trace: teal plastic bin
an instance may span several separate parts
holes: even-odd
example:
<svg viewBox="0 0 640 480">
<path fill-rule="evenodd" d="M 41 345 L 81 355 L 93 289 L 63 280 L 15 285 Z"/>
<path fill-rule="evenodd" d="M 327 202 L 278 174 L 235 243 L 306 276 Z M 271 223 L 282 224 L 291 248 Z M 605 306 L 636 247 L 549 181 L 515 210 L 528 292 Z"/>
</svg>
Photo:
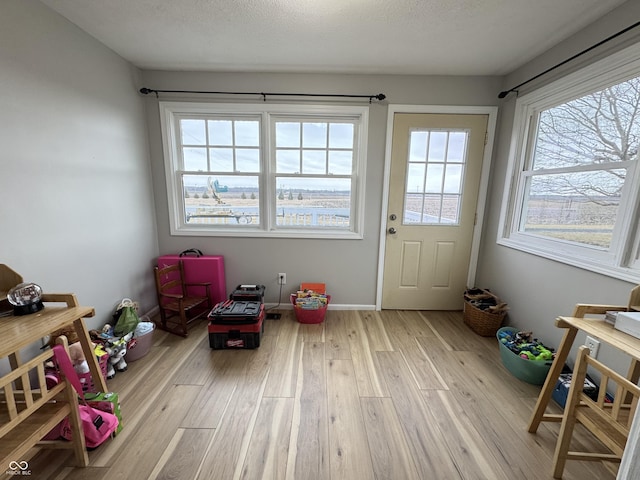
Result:
<svg viewBox="0 0 640 480">
<path fill-rule="evenodd" d="M 507 332 L 514 334 L 518 332 L 518 329 L 511 327 L 501 327 L 496 334 L 500 349 L 500 353 L 503 364 L 514 376 L 521 380 L 534 385 L 542 385 L 545 381 L 548 373 L 552 364 L 551 360 L 542 361 L 530 360 L 522 358 L 508 348 L 500 342 L 500 332 Z"/>
</svg>

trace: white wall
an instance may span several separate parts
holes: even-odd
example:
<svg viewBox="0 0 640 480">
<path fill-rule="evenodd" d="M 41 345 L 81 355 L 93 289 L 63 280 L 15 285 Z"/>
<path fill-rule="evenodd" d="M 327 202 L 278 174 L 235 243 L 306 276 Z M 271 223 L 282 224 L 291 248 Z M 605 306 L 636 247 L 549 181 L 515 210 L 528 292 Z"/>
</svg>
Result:
<svg viewBox="0 0 640 480">
<path fill-rule="evenodd" d="M 558 347 L 563 331 L 555 327 L 554 320 L 559 315 L 570 315 L 576 303 L 598 303 L 626 305 L 630 291 L 635 285 L 609 277 L 555 262 L 496 244 L 498 225 L 507 166 L 516 94 L 512 94 L 501 103 L 496 148 L 494 152 L 491 193 L 488 203 L 486 221 L 480 257 L 478 284 L 491 289 L 509 303 L 511 309 L 507 318 L 511 324 L 523 329 L 532 330 L 536 336 L 553 347 Z M 627 27 L 640 17 L 640 2 L 628 2 L 619 8 L 506 78 L 502 89 L 511 88 L 516 85 Z M 640 30 L 631 33 L 581 59 L 535 82 L 532 86 L 538 86 L 608 53 L 632 42 L 640 40 Z M 626 374 L 628 359 L 606 345 L 600 348 L 599 358 Z M 576 346 L 584 341 L 584 334 L 576 339 Z M 572 354 L 569 359 L 572 363 L 576 357 Z"/>
<path fill-rule="evenodd" d="M 376 283 L 383 186 L 383 173 L 387 115 L 387 103 L 402 104 L 465 105 L 483 106 L 496 104 L 502 80 L 497 77 L 445 77 L 370 75 L 272 74 L 250 74 L 144 71 L 140 87 L 163 90 L 206 90 L 227 91 L 362 94 L 384 93 L 388 99 L 382 104 L 375 102 L 370 107 L 369 139 L 367 167 L 364 240 L 317 240 L 171 236 L 169 232 L 168 210 L 157 99 L 151 94 L 147 101 L 147 119 L 150 131 L 150 145 L 156 202 L 160 252 L 164 254 L 176 253 L 191 247 L 199 248 L 206 254 L 220 254 L 225 256 L 228 289 L 242 283 L 261 283 L 267 286 L 266 302 L 278 302 L 277 273 L 286 271 L 288 279 L 283 300 L 288 301 L 288 293 L 303 281 L 325 282 L 334 304 L 353 307 L 368 308 L 375 306 Z M 229 96 L 217 101 L 229 101 Z M 176 97 L 162 96 L 167 99 Z"/>
<path fill-rule="evenodd" d="M 46 292 L 74 292 L 82 304 L 96 307 L 96 317 L 87 323 L 99 327 L 111 318 L 114 306 L 125 296 L 139 301 L 143 310 L 156 305 L 151 264 L 158 252 L 144 107 L 136 89 L 138 72 L 114 53 L 57 14 L 33 0 L 3 0 L 0 5 L 0 262 L 10 266 L 27 280 L 40 284 Z"/>
</svg>

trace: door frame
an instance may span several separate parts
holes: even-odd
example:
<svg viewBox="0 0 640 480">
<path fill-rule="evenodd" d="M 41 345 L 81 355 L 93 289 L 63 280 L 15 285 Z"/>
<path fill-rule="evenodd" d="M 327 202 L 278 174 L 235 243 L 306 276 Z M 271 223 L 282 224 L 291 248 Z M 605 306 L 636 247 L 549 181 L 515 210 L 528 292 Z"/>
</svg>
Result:
<svg viewBox="0 0 640 480">
<path fill-rule="evenodd" d="M 377 276 L 376 301 L 375 310 L 381 310 L 383 281 L 384 277 L 384 258 L 386 245 L 389 190 L 390 186 L 391 153 L 394 117 L 396 113 L 449 114 L 468 114 L 487 115 L 487 136 L 483 155 L 481 175 L 477 205 L 477 214 L 472 241 L 470 261 L 467 282 L 468 286 L 474 286 L 476 276 L 480 243 L 487 197 L 493 148 L 498 110 L 498 106 L 460 106 L 388 104 L 383 184 L 380 235 Z"/>
</svg>

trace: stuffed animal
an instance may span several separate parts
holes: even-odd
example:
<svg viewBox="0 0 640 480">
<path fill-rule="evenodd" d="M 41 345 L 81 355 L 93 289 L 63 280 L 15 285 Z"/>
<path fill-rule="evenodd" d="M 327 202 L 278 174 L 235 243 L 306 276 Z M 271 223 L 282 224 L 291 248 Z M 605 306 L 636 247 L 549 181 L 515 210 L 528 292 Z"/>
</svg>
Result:
<svg viewBox="0 0 640 480">
<path fill-rule="evenodd" d="M 127 370 L 127 364 L 124 358 L 127 351 L 127 341 L 123 338 L 109 344 L 104 348 L 109 355 L 107 374 L 107 379 L 111 379 L 116 376 L 116 371 L 122 372 Z"/>
</svg>

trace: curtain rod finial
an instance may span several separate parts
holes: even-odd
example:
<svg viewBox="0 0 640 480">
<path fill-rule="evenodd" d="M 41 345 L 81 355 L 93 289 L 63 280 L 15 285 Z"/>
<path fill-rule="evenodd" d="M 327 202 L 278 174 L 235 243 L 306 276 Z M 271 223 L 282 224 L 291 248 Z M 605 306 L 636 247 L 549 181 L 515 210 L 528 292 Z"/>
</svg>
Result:
<svg viewBox="0 0 640 480">
<path fill-rule="evenodd" d="M 144 88 L 140 88 L 139 92 L 145 95 L 150 93 L 154 90 L 148 89 L 150 88 L 142 87 Z"/>
</svg>

